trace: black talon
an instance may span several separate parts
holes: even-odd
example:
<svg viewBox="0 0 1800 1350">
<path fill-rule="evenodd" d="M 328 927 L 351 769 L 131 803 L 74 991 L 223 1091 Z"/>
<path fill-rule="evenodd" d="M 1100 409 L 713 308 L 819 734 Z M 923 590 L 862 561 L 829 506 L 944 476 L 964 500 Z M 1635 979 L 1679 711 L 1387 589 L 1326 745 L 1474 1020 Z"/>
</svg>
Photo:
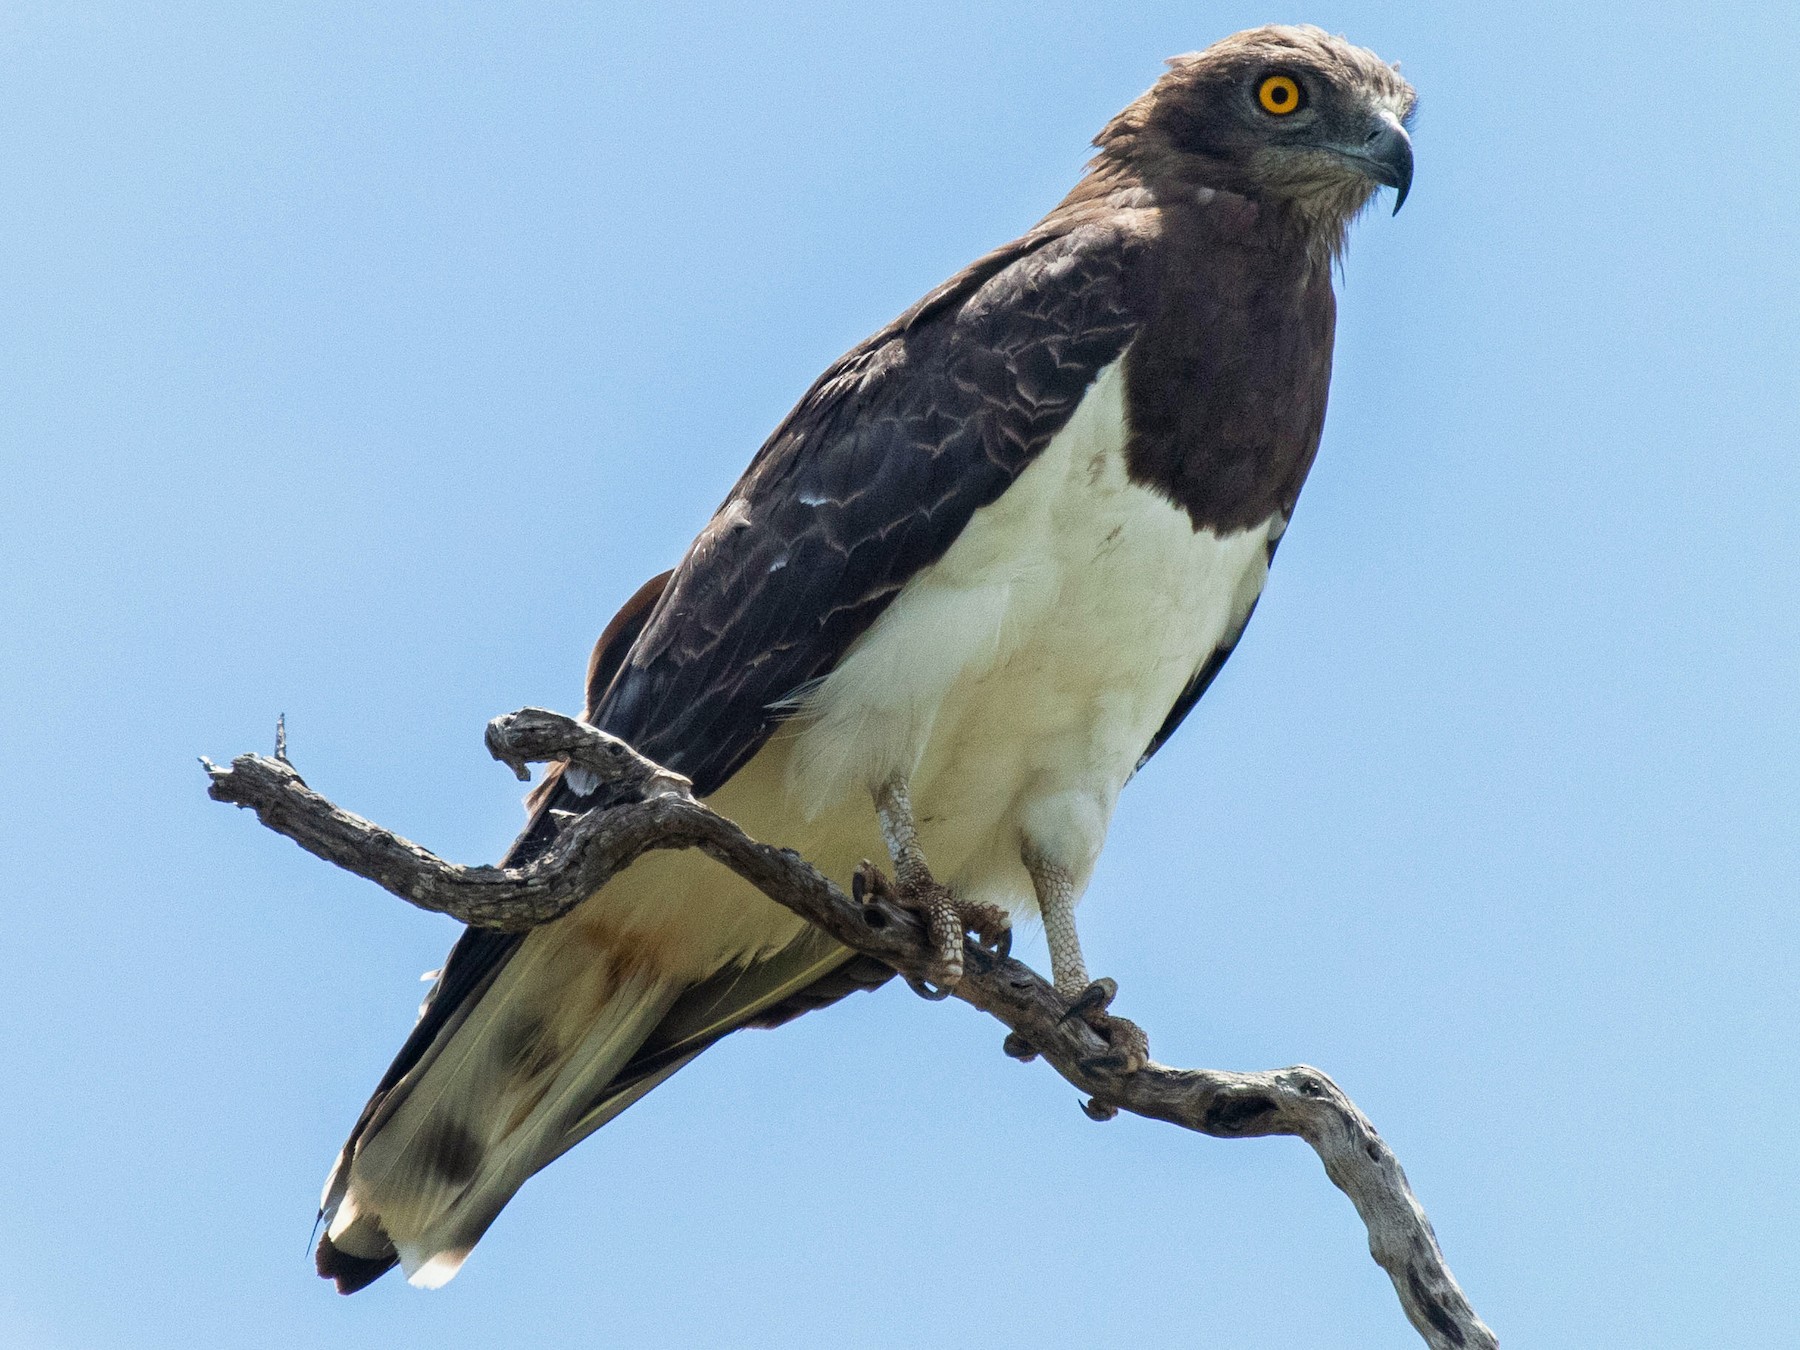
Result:
<svg viewBox="0 0 1800 1350">
<path fill-rule="evenodd" d="M 1075 997 L 1059 1021 L 1059 1025 L 1078 1019 L 1106 1043 L 1107 1051 L 1081 1060 L 1081 1069 L 1091 1073 L 1130 1073 L 1148 1062 L 1147 1041 L 1140 1028 L 1126 1019 L 1110 1014 L 1108 1010 L 1117 993 L 1116 980 L 1102 978 L 1091 983 Z"/>
<path fill-rule="evenodd" d="M 938 988 L 925 981 L 909 975 L 903 975 L 903 979 L 916 995 L 928 1001 L 942 1001 L 951 996 L 952 990 L 948 988 Z"/>
<path fill-rule="evenodd" d="M 1101 1122 L 1110 1121 L 1118 1115 L 1119 1111 L 1117 1107 L 1103 1102 L 1096 1098 L 1091 1098 L 1081 1103 L 1081 1108 L 1090 1120 Z"/>
<path fill-rule="evenodd" d="M 1059 1021 L 1064 1023 L 1097 1012 L 1105 1012 L 1117 994 L 1117 982 L 1109 978 L 1103 978 L 1092 982 L 1073 999 Z"/>
</svg>

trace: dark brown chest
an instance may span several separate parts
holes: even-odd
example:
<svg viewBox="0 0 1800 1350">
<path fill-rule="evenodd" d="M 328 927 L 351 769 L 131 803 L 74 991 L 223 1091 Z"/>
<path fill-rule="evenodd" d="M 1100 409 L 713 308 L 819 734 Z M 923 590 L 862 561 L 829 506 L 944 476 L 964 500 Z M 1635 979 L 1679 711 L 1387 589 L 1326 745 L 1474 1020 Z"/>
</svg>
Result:
<svg viewBox="0 0 1800 1350">
<path fill-rule="evenodd" d="M 1162 237 L 1153 253 L 1149 318 L 1125 355 L 1128 469 L 1134 480 L 1160 492 L 1187 511 L 1195 528 L 1222 532 L 1257 525 L 1277 512 L 1290 513 L 1319 444 L 1329 389 L 1335 313 L 1328 254 L 1251 203 L 1221 195 L 1214 202 L 1167 216 Z"/>
</svg>

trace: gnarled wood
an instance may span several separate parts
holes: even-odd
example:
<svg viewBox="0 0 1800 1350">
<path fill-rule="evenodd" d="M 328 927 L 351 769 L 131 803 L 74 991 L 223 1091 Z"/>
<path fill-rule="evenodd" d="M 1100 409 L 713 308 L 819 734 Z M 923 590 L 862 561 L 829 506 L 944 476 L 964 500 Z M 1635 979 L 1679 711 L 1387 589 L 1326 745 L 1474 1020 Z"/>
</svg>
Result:
<svg viewBox="0 0 1800 1350">
<path fill-rule="evenodd" d="M 608 786 L 612 804 L 574 820 L 545 855 L 522 868 L 456 865 L 338 806 L 309 788 L 287 759 L 243 754 L 224 769 L 204 760 L 213 799 L 252 809 L 264 824 L 313 853 L 424 909 L 444 913 L 471 925 L 519 931 L 553 920 L 574 907 L 645 851 L 696 847 L 842 943 L 920 980 L 926 968 L 925 936 L 915 917 L 875 892 L 854 900 L 794 852 L 756 841 L 694 797 L 685 781 L 595 727 L 542 709 L 526 709 L 489 723 L 487 748 L 524 778 L 526 763 L 565 760 Z M 1249 1073 L 1171 1068 L 1157 1064 L 1126 1074 L 1103 1066 L 1107 1045 L 1083 1020 L 1064 1017 L 1068 1004 L 1047 981 L 1018 961 L 970 943 L 965 946 L 965 974 L 954 994 L 1009 1027 L 1008 1052 L 1025 1059 L 1037 1054 L 1090 1098 L 1084 1109 L 1097 1120 L 1123 1110 L 1219 1138 L 1297 1135 L 1317 1152 L 1332 1182 L 1348 1195 L 1367 1228 L 1371 1253 L 1390 1277 L 1406 1315 L 1433 1350 L 1482 1350 L 1498 1342 L 1464 1297 L 1395 1156 L 1349 1097 L 1324 1072 L 1304 1066 Z"/>
</svg>

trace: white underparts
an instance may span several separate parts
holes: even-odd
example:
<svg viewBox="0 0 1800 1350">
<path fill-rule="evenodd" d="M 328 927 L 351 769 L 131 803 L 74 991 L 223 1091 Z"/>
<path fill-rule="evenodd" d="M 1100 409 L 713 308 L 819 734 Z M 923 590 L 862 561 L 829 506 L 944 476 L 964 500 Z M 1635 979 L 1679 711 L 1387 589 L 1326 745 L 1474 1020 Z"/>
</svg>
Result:
<svg viewBox="0 0 1800 1350">
<path fill-rule="evenodd" d="M 1020 854 L 1027 849 L 1068 876 L 1077 894 L 1087 882 L 1121 788 L 1187 682 L 1247 613 L 1266 580 L 1268 544 L 1281 518 L 1225 534 L 1195 529 L 1185 510 L 1126 476 L 1124 375 L 1117 361 L 1100 374 L 1063 430 L 1000 499 L 977 512 L 943 558 L 913 578 L 879 619 L 801 705 L 787 768 L 789 791 L 811 819 L 831 814 L 895 778 L 909 785 L 925 853 L 938 877 L 967 897 L 1018 910 L 1035 900 Z"/>
<path fill-rule="evenodd" d="M 906 785 L 923 854 L 936 878 L 965 898 L 1028 914 L 1037 906 L 1034 887 L 1021 858 L 1026 849 L 1067 875 L 1073 898 L 1085 888 L 1121 788 L 1189 680 L 1243 621 L 1266 579 L 1268 542 L 1281 530 L 1281 518 L 1223 534 L 1195 529 L 1186 512 L 1126 475 L 1124 379 L 1117 361 L 1101 372 L 1064 428 L 998 500 L 976 512 L 942 559 L 914 576 L 829 675 L 804 692 L 789 722 L 709 801 L 754 836 L 796 850 L 844 886 L 860 860 L 886 856 L 873 797 L 890 782 Z M 558 944 L 584 931 L 601 950 L 628 944 L 669 979 L 691 981 L 776 950 L 803 931 L 801 921 L 698 853 L 655 853 L 640 860 L 562 922 L 532 935 L 527 948 Z"/>
</svg>

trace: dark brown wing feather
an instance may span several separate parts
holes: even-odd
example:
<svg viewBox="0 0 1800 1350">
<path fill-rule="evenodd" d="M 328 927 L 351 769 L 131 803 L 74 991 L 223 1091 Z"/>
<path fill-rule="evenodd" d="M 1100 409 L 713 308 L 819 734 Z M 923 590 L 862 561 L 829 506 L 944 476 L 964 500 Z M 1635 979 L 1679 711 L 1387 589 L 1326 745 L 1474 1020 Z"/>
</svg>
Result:
<svg viewBox="0 0 1800 1350">
<path fill-rule="evenodd" d="M 589 667 L 587 719 L 691 779 L 702 796 L 716 791 L 766 741 L 795 691 L 829 670 L 914 573 L 940 558 L 976 510 L 996 499 L 1062 427 L 1099 371 L 1119 357 L 1138 329 L 1154 287 L 1143 257 L 1152 244 L 1130 215 L 1081 203 L 1052 215 L 1038 230 L 974 263 L 829 368 L 775 432 L 676 570 L 645 583 L 603 633 Z M 361 1135 L 381 1119 L 391 1091 L 474 1006 L 523 937 L 468 928 L 455 945 L 417 1023 L 364 1110 L 339 1158 L 334 1191 Z M 715 1032 L 653 1038 L 607 1090 L 625 1101 L 739 1023 L 723 1021 Z M 889 978 L 885 966 L 859 957 L 749 1020 L 770 1026 Z M 553 771 L 532 795 L 533 816 L 503 862 L 515 866 L 543 853 L 559 831 L 555 811 L 590 806 Z M 353 1257 L 321 1238 L 316 1264 L 346 1292 L 365 1286 L 394 1263 Z M 738 992 L 698 987 L 670 1012 L 675 1024 Z M 720 976 L 727 983 L 757 979 L 752 970 Z"/>
<path fill-rule="evenodd" d="M 1028 236 L 978 263 L 828 369 L 774 434 L 684 559 L 603 700 L 594 710 L 595 723 L 692 779 L 703 796 L 717 790 L 766 740 L 797 690 L 829 670 L 915 573 L 941 556 L 977 509 L 996 499 L 1063 425 L 1098 372 L 1119 356 L 1143 319 L 1146 242 L 1116 218 Z"/>
<path fill-rule="evenodd" d="M 587 675 L 584 718 L 591 720 L 595 709 L 599 707 L 631 648 L 666 591 L 674 572 L 672 568 L 650 579 L 639 588 L 608 624 L 593 648 Z"/>
</svg>

